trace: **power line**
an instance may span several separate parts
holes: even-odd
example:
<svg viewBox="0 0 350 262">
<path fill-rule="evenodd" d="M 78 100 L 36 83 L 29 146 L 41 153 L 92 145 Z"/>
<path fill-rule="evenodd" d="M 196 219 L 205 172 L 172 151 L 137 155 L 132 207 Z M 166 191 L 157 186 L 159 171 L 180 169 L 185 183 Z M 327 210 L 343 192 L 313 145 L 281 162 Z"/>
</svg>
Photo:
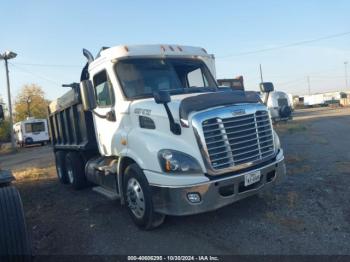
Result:
<svg viewBox="0 0 350 262">
<path fill-rule="evenodd" d="M 295 46 L 298 46 L 310 43 L 321 41 L 334 38 L 343 36 L 348 35 L 350 34 L 350 31 L 346 32 L 337 34 L 330 35 L 314 39 L 301 41 L 296 42 L 279 46 L 275 47 L 260 49 L 251 51 L 243 52 L 235 54 L 220 56 L 217 57 L 217 59 L 223 59 L 233 57 L 248 55 L 265 52 L 277 50 Z"/>
<path fill-rule="evenodd" d="M 39 74 L 35 73 L 32 72 L 22 68 L 17 65 L 16 65 L 13 63 L 8 63 L 10 64 L 17 69 L 21 71 L 34 76 L 50 82 L 56 84 L 54 85 L 59 85 L 61 84 L 56 81 L 48 78 L 47 78 Z"/>
<path fill-rule="evenodd" d="M 16 65 L 29 66 L 46 67 L 77 67 L 81 68 L 83 66 L 81 65 L 73 65 L 57 64 L 46 64 L 30 63 L 19 63 L 15 62 L 17 63 L 12 63 Z"/>
<path fill-rule="evenodd" d="M 300 83 L 298 82 L 303 82 L 305 81 L 304 78 L 299 78 L 285 82 L 279 83 L 281 82 L 276 82 L 278 85 L 283 86 L 287 86 L 293 84 Z"/>
</svg>

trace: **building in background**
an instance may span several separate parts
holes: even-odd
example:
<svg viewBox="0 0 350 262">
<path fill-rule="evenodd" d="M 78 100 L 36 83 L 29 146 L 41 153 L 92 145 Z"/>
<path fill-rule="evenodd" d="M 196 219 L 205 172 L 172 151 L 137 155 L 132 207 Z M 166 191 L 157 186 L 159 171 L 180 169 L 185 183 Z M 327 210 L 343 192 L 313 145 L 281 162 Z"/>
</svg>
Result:
<svg viewBox="0 0 350 262">
<path fill-rule="evenodd" d="M 299 104 L 308 107 L 324 106 L 335 105 L 346 106 L 350 105 L 350 91 L 345 92 L 339 91 L 335 91 L 337 92 L 331 92 L 319 93 L 311 95 L 300 96 L 299 99 Z"/>
</svg>

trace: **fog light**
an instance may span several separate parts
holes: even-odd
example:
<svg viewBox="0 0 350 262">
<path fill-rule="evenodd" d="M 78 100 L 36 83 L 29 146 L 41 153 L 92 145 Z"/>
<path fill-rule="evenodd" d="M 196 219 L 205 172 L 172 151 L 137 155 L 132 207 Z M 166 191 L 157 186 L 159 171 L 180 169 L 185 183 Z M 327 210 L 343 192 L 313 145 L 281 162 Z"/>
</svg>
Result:
<svg viewBox="0 0 350 262">
<path fill-rule="evenodd" d="M 201 197 L 199 193 L 195 192 L 191 193 L 188 193 L 187 196 L 188 200 L 192 203 L 199 203 L 201 201 Z"/>
</svg>

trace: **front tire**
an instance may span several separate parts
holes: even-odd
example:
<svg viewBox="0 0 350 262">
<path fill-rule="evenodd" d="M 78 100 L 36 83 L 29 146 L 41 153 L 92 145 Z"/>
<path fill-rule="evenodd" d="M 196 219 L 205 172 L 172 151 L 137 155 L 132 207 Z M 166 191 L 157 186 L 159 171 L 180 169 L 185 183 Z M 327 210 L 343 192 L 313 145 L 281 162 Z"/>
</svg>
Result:
<svg viewBox="0 0 350 262">
<path fill-rule="evenodd" d="M 156 213 L 153 210 L 152 194 L 147 180 L 142 171 L 137 164 L 132 164 L 126 168 L 125 173 L 123 189 L 124 195 L 127 205 L 128 211 L 133 220 L 136 225 L 145 230 L 149 230 L 159 226 L 164 222 L 165 215 Z"/>
<path fill-rule="evenodd" d="M 69 152 L 66 156 L 66 162 L 67 174 L 69 182 L 73 187 L 73 188 L 77 190 L 82 189 L 88 186 L 88 182 L 85 175 L 85 164 L 78 153 L 74 152 Z"/>
</svg>

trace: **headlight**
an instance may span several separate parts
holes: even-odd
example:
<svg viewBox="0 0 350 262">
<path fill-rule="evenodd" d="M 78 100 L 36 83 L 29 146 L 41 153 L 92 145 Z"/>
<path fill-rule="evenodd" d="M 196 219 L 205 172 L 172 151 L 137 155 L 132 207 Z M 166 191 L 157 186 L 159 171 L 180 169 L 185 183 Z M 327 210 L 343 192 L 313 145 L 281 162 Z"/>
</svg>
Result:
<svg viewBox="0 0 350 262">
<path fill-rule="evenodd" d="M 174 150 L 164 149 L 159 151 L 158 156 L 159 162 L 161 167 L 164 172 L 169 173 L 178 173 L 199 174 L 203 173 L 200 166 L 196 159 L 191 156 L 181 152 Z"/>
<path fill-rule="evenodd" d="M 280 140 L 279 137 L 275 131 L 274 129 L 273 132 L 274 140 L 275 148 L 276 150 L 281 148 Z"/>
</svg>

